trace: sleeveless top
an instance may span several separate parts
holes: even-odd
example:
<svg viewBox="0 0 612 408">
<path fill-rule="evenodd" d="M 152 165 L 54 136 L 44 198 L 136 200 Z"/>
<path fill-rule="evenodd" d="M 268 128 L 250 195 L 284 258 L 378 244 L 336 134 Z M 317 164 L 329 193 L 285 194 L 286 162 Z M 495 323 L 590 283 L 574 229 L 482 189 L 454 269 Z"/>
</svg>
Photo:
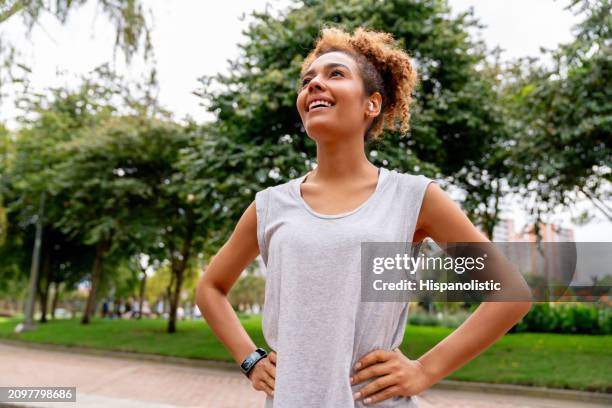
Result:
<svg viewBox="0 0 612 408">
<path fill-rule="evenodd" d="M 361 242 L 411 242 L 426 188 L 433 180 L 421 175 L 411 175 L 380 167 L 376 190 L 367 200 L 353 210 L 338 214 L 321 214 L 312 209 L 301 196 L 300 187 L 307 174 L 276 186 L 268 187 L 256 193 L 257 238 L 261 256 L 266 266 L 265 289 L 262 323 L 264 337 L 271 349 L 277 353 L 275 388 L 273 397 L 266 395 L 265 408 L 331 408 L 376 407 L 413 408 L 418 406 L 416 397 L 393 397 L 375 404 L 362 404 L 363 398 L 355 401 L 352 395 L 377 377 L 351 385 L 349 377 L 355 373 L 354 364 L 361 358 L 375 349 L 395 350 L 402 342 L 406 325 L 409 302 L 361 302 Z"/>
</svg>

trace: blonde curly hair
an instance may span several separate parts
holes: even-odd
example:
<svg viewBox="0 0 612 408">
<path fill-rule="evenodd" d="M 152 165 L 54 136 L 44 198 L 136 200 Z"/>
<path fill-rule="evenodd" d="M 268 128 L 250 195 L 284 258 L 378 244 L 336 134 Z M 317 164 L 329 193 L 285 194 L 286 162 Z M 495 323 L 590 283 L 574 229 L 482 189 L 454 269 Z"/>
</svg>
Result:
<svg viewBox="0 0 612 408">
<path fill-rule="evenodd" d="M 352 57 L 359 66 L 366 96 L 378 91 L 382 97 L 381 113 L 371 123 L 364 136 L 366 141 L 378 139 L 385 128 L 393 130 L 396 121 L 400 122 L 399 131 L 405 133 L 409 130 L 410 110 L 410 105 L 412 101 L 412 94 L 417 82 L 417 73 L 412 63 L 411 58 L 405 50 L 395 46 L 393 37 L 391 33 L 373 31 L 358 27 L 352 35 L 338 27 L 322 27 L 314 48 L 303 61 L 301 68 L 301 75 L 305 72 L 313 61 L 323 54 L 334 51 L 343 52 Z"/>
</svg>

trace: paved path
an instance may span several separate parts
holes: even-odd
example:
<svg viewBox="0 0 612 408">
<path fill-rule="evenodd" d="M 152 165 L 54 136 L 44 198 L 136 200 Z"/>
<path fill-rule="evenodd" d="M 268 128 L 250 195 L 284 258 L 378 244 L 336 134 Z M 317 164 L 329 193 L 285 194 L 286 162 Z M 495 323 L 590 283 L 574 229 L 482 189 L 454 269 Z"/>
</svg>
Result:
<svg viewBox="0 0 612 408">
<path fill-rule="evenodd" d="M 247 379 L 239 372 L 213 368 L 190 367 L 181 365 L 86 355 L 75 353 L 34 349 L 0 343 L 0 386 L 77 386 L 77 403 L 27 403 L 27 406 L 74 407 L 115 407 L 156 408 L 176 407 L 239 408 L 262 407 L 266 394 L 253 390 Z M 429 390 L 419 397 L 422 408 L 454 407 L 461 408 L 504 408 L 517 407 L 524 408 L 605 407 L 605 405 L 586 404 L 546 399 L 445 390 Z"/>
</svg>

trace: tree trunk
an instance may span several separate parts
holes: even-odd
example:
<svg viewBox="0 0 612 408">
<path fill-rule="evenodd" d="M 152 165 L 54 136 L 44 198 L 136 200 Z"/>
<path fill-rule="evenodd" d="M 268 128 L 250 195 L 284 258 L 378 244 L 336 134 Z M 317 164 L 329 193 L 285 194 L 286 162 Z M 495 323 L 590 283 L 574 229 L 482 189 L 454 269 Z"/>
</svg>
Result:
<svg viewBox="0 0 612 408">
<path fill-rule="evenodd" d="M 109 243 L 100 241 L 96 245 L 96 254 L 92 270 L 91 285 L 86 305 L 81 322 L 83 324 L 89 324 L 91 316 L 94 310 L 95 303 L 96 291 L 102 276 L 103 260 L 105 254 L 109 247 Z"/>
<path fill-rule="evenodd" d="M 137 319 L 141 319 L 143 312 L 143 306 L 145 294 L 147 276 L 145 271 L 143 271 L 143 277 L 141 281 L 139 297 L 139 313 L 137 317 Z"/>
<path fill-rule="evenodd" d="M 24 322 L 23 329 L 25 330 L 34 328 L 33 319 L 36 293 L 39 277 L 39 271 L 40 253 L 43 234 L 43 224 L 44 208 L 46 195 L 43 191 L 40 196 L 40 201 L 36 227 L 34 247 L 32 253 L 32 259 L 30 271 L 30 276 L 26 300 L 24 307 Z"/>
<path fill-rule="evenodd" d="M 55 311 L 58 305 L 59 298 L 59 294 L 61 289 L 61 282 L 54 282 L 54 290 L 50 313 L 52 319 L 55 319 Z"/>
<path fill-rule="evenodd" d="M 50 283 L 47 279 L 43 284 L 44 285 L 41 289 L 39 293 L 40 310 L 41 314 L 39 321 L 41 323 L 47 323 L 48 296 L 50 287 Z"/>
<path fill-rule="evenodd" d="M 173 273 L 175 276 L 175 286 L 171 294 L 170 301 L 170 309 L 168 327 L 168 333 L 176 333 L 176 321 L 177 315 L 178 303 L 180 299 L 180 293 L 182 284 L 184 267 L 183 270 L 177 269 L 176 271 L 173 267 Z M 181 266 L 177 266 L 178 269 Z"/>
<path fill-rule="evenodd" d="M 43 278 L 39 280 L 39 296 L 40 308 L 41 314 L 39 322 L 42 323 L 47 323 L 48 296 L 50 287 L 51 276 L 51 255 L 50 246 L 47 241 L 43 245 L 43 261 L 41 273 L 41 278 Z"/>
<path fill-rule="evenodd" d="M 176 333 L 176 317 L 180 297 L 184 274 L 190 255 L 193 237 L 195 229 L 195 218 L 193 214 L 189 212 L 188 217 L 187 226 L 182 248 L 179 259 L 174 255 L 174 251 L 171 251 L 172 254 L 171 265 L 172 274 L 175 279 L 174 291 L 171 295 L 170 302 L 170 312 L 168 326 L 168 333 Z M 169 248 L 174 248 L 172 244 Z"/>
</svg>

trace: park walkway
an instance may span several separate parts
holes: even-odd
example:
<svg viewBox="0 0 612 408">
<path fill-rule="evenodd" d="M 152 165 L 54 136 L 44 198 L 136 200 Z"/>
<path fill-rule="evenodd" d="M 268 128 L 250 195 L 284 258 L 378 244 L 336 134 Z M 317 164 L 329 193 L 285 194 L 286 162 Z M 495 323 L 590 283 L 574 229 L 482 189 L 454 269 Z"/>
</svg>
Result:
<svg viewBox="0 0 612 408">
<path fill-rule="evenodd" d="M 38 349 L 0 343 L 0 386 L 77 386 L 77 403 L 28 403 L 24 406 L 75 407 L 128 407 L 143 408 L 184 407 L 237 408 L 262 407 L 266 394 L 252 389 L 247 379 L 240 372 L 219 368 L 193 367 L 184 365 L 95 356 L 69 352 Z M 571 401 L 565 402 L 557 400 L 436 389 L 427 391 L 420 398 L 421 408 L 449 407 L 466 408 L 515 408 L 559 408 L 580 406 L 596 408 L 606 405 L 586 404 Z"/>
</svg>

